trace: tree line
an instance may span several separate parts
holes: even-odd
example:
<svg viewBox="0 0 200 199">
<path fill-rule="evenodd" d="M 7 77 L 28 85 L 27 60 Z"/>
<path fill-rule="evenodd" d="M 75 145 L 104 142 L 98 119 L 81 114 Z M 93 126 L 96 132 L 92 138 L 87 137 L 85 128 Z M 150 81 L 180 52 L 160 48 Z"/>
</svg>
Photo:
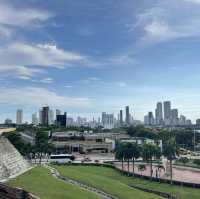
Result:
<svg viewBox="0 0 200 199">
<path fill-rule="evenodd" d="M 117 144 L 115 154 L 117 160 L 121 161 L 121 167 L 123 171 L 124 169 L 124 162 L 128 163 L 127 164 L 127 169 L 129 174 L 130 170 L 130 162 L 132 162 L 132 169 L 133 176 L 135 173 L 135 161 L 140 158 L 142 158 L 143 162 L 149 164 L 150 168 L 150 177 L 152 180 L 153 171 L 152 167 L 153 163 L 154 160 L 158 160 L 158 163 L 161 159 L 161 155 L 162 156 L 166 157 L 170 164 L 170 179 L 172 184 L 172 162 L 176 157 L 178 154 L 178 148 L 177 146 L 174 138 L 170 138 L 172 139 L 167 140 L 164 146 L 163 145 L 163 150 L 161 151 L 160 147 L 154 144 L 149 143 L 145 143 L 141 145 L 137 144 L 138 143 L 122 142 Z M 140 170 L 145 170 L 145 166 L 144 164 L 140 164 L 138 168 Z M 158 166 L 159 171 L 162 167 L 159 163 Z"/>
</svg>

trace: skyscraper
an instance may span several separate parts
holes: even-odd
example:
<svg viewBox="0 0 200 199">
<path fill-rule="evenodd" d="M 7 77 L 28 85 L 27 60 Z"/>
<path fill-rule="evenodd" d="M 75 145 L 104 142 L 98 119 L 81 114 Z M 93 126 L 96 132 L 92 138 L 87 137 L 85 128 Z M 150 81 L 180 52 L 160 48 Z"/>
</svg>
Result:
<svg viewBox="0 0 200 199">
<path fill-rule="evenodd" d="M 127 125 L 130 125 L 130 117 L 129 106 L 126 106 L 126 116 L 125 121 Z"/>
<path fill-rule="evenodd" d="M 17 125 L 21 125 L 23 122 L 23 110 L 19 109 L 18 109 L 16 113 L 16 123 Z"/>
<path fill-rule="evenodd" d="M 153 125 L 154 123 L 154 117 L 152 112 L 149 112 L 148 115 L 148 125 Z"/>
<path fill-rule="evenodd" d="M 123 110 L 120 110 L 119 120 L 120 122 L 121 127 L 123 124 Z"/>
<path fill-rule="evenodd" d="M 105 112 L 103 112 L 102 115 L 102 124 L 105 129 L 110 129 L 114 128 L 114 115 L 112 114 L 108 114 Z"/>
<path fill-rule="evenodd" d="M 59 126 L 66 127 L 67 125 L 67 114 L 65 111 L 64 115 L 57 115 L 56 118 L 56 124 Z"/>
<path fill-rule="evenodd" d="M 38 122 L 37 113 L 33 113 L 35 114 L 32 114 L 32 124 L 34 125 L 38 125 Z"/>
<path fill-rule="evenodd" d="M 186 117 L 184 115 L 180 115 L 179 124 L 180 125 L 184 126 L 185 124 L 186 126 Z"/>
<path fill-rule="evenodd" d="M 41 117 L 41 124 L 45 126 L 48 126 L 49 124 L 49 108 L 50 107 L 46 106 L 42 108 Z"/>
<path fill-rule="evenodd" d="M 53 110 L 49 110 L 49 124 L 51 125 L 55 123 L 54 114 Z"/>
<path fill-rule="evenodd" d="M 162 104 L 163 103 L 159 102 L 157 104 L 156 112 L 155 110 L 156 124 L 158 125 L 162 125 L 163 121 L 163 115 Z"/>
<path fill-rule="evenodd" d="M 61 111 L 58 109 L 56 109 L 56 116 L 59 115 L 61 115 Z"/>
<path fill-rule="evenodd" d="M 165 125 L 170 125 L 171 123 L 171 102 L 169 101 L 165 101 L 164 104 L 164 121 Z"/>
<path fill-rule="evenodd" d="M 178 125 L 179 118 L 178 117 L 178 109 L 172 109 L 171 112 L 171 124 L 174 125 Z"/>
</svg>

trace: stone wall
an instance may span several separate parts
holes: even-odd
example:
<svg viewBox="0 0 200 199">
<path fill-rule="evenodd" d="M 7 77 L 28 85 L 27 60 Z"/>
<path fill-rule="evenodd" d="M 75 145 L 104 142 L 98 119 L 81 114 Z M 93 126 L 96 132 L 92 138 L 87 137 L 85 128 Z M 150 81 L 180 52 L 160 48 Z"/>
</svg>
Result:
<svg viewBox="0 0 200 199">
<path fill-rule="evenodd" d="M 39 198 L 35 196 L 30 193 L 27 192 L 22 189 L 18 188 L 14 188 L 7 186 L 9 185 L 1 184 L 0 182 L 0 198 L 3 199 L 39 199 Z"/>
<path fill-rule="evenodd" d="M 24 172 L 30 168 L 31 166 L 22 156 L 16 149 L 9 141 L 8 139 L 2 136 L 0 136 L 0 182 L 3 181 L 4 181 L 13 176 L 16 176 Z"/>
</svg>

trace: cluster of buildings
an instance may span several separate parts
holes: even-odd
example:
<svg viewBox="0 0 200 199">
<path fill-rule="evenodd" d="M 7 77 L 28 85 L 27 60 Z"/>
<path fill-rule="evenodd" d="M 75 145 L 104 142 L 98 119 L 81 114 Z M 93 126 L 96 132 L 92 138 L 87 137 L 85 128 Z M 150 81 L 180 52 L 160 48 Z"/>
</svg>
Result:
<svg viewBox="0 0 200 199">
<path fill-rule="evenodd" d="M 144 116 L 144 124 L 147 125 L 152 126 L 150 125 L 165 126 L 179 126 L 177 125 L 184 126 L 188 126 L 192 125 L 192 121 L 191 120 L 186 118 L 184 115 L 180 115 L 180 118 L 179 116 L 178 109 L 173 108 L 171 107 L 171 103 L 170 101 L 166 101 L 164 102 L 158 102 L 155 111 L 155 117 L 153 113 L 154 112 L 149 112 L 148 114 Z M 200 124 L 200 120 L 197 120 L 196 124 Z"/>
<path fill-rule="evenodd" d="M 62 113 L 61 110 L 56 109 L 55 111 L 48 106 L 43 106 L 39 111 L 39 113 L 32 113 L 32 124 L 36 126 L 39 125 L 45 126 L 52 125 L 56 125 L 62 127 L 78 126 L 76 127 L 82 126 L 94 128 L 101 126 L 105 129 L 111 129 L 121 127 L 126 127 L 131 125 L 135 125 L 142 124 L 142 122 L 138 120 L 134 120 L 133 115 L 131 115 L 129 106 L 126 106 L 124 110 L 122 108 L 119 112 L 116 117 L 113 113 L 102 112 L 101 117 L 88 121 L 87 118 L 79 116 L 75 119 L 69 116 L 66 112 Z M 188 126 L 192 125 L 192 120 L 188 119 L 183 115 L 179 115 L 178 109 L 172 108 L 170 100 L 163 102 L 158 102 L 155 111 L 155 113 L 151 112 L 144 116 L 144 125 L 151 126 Z M 15 124 L 19 125 L 26 124 L 23 120 L 23 110 L 19 108 L 16 112 L 16 120 Z M 4 124 L 13 124 L 12 119 L 6 119 Z M 196 119 L 196 125 L 200 126 L 200 119 Z"/>
</svg>

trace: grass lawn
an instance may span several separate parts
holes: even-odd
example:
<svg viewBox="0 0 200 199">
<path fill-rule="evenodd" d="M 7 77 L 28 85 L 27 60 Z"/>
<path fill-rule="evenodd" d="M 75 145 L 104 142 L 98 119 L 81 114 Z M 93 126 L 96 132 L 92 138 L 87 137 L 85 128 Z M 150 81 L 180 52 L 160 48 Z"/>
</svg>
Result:
<svg viewBox="0 0 200 199">
<path fill-rule="evenodd" d="M 150 182 L 146 180 L 142 180 L 137 178 L 129 177 L 124 176 L 115 170 L 110 168 L 93 166 L 56 166 L 62 175 L 70 177 L 87 183 L 101 188 L 110 193 L 117 196 L 122 199 L 131 199 L 135 198 L 140 199 L 151 198 L 156 199 L 157 196 L 153 196 L 148 194 L 144 194 L 144 192 L 134 190 L 130 190 L 126 185 L 130 185 L 133 184 L 148 188 L 159 190 L 165 192 L 172 193 L 176 195 L 181 199 L 200 199 L 200 189 L 196 189 L 177 186 L 162 183 Z"/>
<path fill-rule="evenodd" d="M 89 166 L 55 166 L 63 176 L 66 176 L 80 181 L 96 187 L 105 191 L 106 192 L 118 197 L 121 199 L 158 199 L 162 198 L 156 195 L 137 190 L 132 188 L 128 187 L 127 179 L 130 179 L 122 176 L 113 169 L 101 167 Z"/>
<path fill-rule="evenodd" d="M 45 168 L 41 167 L 36 167 L 17 178 L 9 182 L 9 185 L 16 187 L 21 187 L 37 196 L 38 196 L 42 199 L 100 199 L 100 197 L 93 193 L 88 192 L 80 189 L 78 186 L 74 186 L 69 184 L 65 184 L 64 182 L 58 180 L 51 176 L 50 172 Z"/>
</svg>

